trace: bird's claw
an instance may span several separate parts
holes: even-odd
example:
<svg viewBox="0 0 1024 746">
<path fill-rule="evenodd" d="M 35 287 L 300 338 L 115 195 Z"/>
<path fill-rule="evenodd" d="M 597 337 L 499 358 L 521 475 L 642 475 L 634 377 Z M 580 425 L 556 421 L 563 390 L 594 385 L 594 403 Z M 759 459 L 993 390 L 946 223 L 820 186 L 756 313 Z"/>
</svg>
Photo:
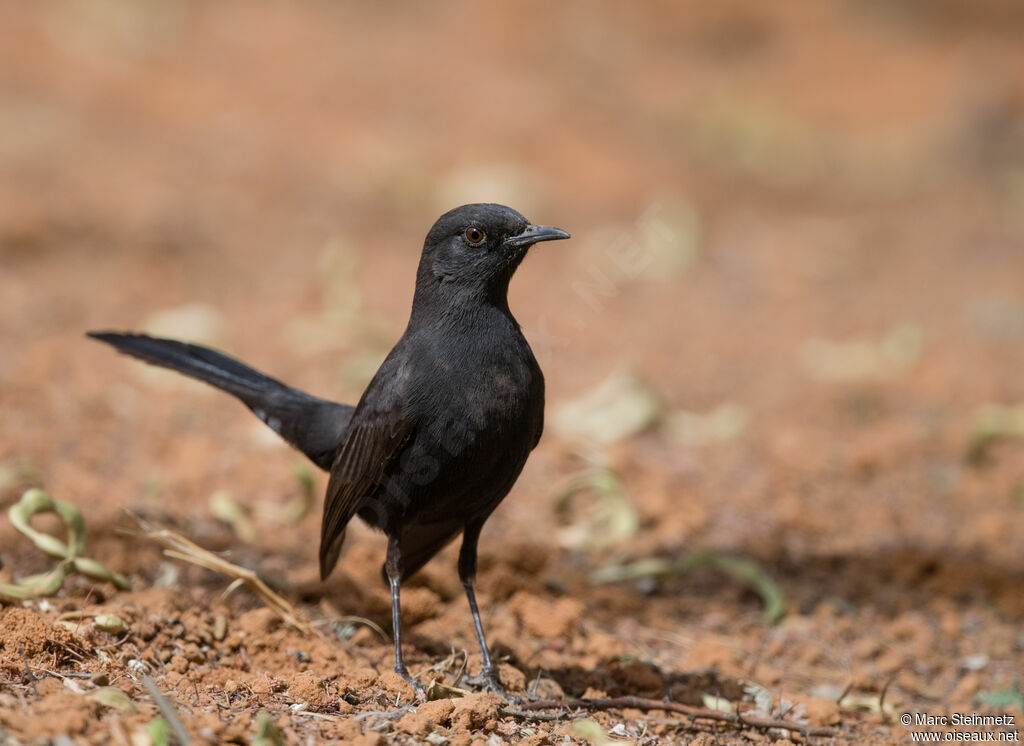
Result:
<svg viewBox="0 0 1024 746">
<path fill-rule="evenodd" d="M 509 694 L 501 684 L 495 670 L 484 670 L 479 675 L 462 678 L 465 683 L 482 691 L 495 693 L 503 699 L 509 704 L 518 705 L 523 704 L 523 699 L 517 695 Z"/>
<path fill-rule="evenodd" d="M 412 688 L 417 699 L 423 701 L 427 701 L 427 695 L 426 688 L 411 676 L 407 669 L 395 667 L 395 672 L 405 680 Z"/>
</svg>

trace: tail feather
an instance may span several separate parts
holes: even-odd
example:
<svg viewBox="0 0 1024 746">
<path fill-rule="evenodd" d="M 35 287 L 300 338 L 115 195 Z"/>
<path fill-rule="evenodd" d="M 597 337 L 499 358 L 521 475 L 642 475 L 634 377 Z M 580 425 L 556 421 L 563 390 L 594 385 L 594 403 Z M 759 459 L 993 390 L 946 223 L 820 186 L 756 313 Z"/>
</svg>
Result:
<svg viewBox="0 0 1024 746">
<path fill-rule="evenodd" d="M 139 334 L 106 332 L 88 332 L 88 336 L 111 345 L 121 352 L 158 366 L 172 369 L 232 394 L 241 401 L 275 432 L 325 470 L 330 470 L 337 449 L 343 440 L 353 411 L 353 407 L 313 397 L 249 367 L 237 360 L 215 350 L 198 345 Z"/>
</svg>

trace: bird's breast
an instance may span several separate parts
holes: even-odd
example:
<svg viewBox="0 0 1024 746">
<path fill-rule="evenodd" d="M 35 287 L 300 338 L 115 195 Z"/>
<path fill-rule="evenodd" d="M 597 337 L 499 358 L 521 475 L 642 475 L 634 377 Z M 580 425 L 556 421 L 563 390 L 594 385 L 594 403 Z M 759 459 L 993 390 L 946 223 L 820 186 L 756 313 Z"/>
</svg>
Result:
<svg viewBox="0 0 1024 746">
<path fill-rule="evenodd" d="M 406 519 L 429 522 L 449 515 L 452 510 L 468 516 L 489 513 L 509 491 L 538 439 L 543 425 L 544 379 L 528 346 L 517 331 L 516 338 L 507 337 L 497 344 L 480 344 L 488 338 L 476 337 L 474 344 L 442 346 L 428 355 L 417 355 L 417 377 L 424 383 L 410 413 L 416 425 L 408 459 L 398 478 L 407 484 L 409 499 Z"/>
<path fill-rule="evenodd" d="M 515 444 L 521 437 L 528 440 L 535 419 L 542 414 L 544 397 L 543 378 L 536 366 L 520 361 L 499 360 L 482 361 L 477 365 L 451 370 L 437 381 L 436 390 L 440 394 L 431 401 L 431 411 L 424 419 L 448 436 L 462 439 L 467 447 L 474 444 L 481 448 Z"/>
</svg>

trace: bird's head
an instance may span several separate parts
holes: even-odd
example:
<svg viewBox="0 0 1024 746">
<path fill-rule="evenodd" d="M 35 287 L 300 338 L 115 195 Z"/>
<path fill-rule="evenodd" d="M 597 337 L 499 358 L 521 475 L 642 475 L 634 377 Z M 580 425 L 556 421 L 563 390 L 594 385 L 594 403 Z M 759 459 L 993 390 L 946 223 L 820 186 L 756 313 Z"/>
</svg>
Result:
<svg viewBox="0 0 1024 746">
<path fill-rule="evenodd" d="M 425 241 L 417 279 L 417 291 L 436 285 L 449 288 L 458 295 L 467 294 L 504 298 L 510 278 L 532 245 L 538 242 L 570 238 L 569 232 L 556 228 L 533 225 L 520 213 L 508 207 L 496 204 L 469 204 L 454 209 L 441 216 L 430 230 Z"/>
</svg>

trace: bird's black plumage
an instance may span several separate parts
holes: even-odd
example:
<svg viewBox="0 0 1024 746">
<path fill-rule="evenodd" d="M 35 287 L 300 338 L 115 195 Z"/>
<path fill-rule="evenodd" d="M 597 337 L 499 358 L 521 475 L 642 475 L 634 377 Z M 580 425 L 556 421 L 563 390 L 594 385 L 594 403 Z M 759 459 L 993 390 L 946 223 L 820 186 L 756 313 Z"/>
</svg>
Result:
<svg viewBox="0 0 1024 746">
<path fill-rule="evenodd" d="M 400 584 L 461 532 L 464 536 L 458 566 L 474 619 L 484 663 L 481 682 L 500 691 L 484 637 L 473 590 L 478 540 L 483 524 L 513 485 L 543 430 L 544 377 L 507 303 L 508 282 L 530 247 L 536 242 L 568 238 L 566 231 L 531 224 L 515 210 L 496 204 L 472 204 L 453 209 L 436 220 L 424 243 L 409 323 L 354 408 L 309 396 L 216 351 L 199 346 L 135 334 L 89 333 L 123 352 L 202 380 L 234 395 L 291 444 L 330 473 L 321 529 L 320 572 L 324 579 L 336 564 L 348 522 L 356 515 L 388 535 L 388 548 L 384 571 L 392 589 L 397 671 L 408 678 L 400 647 Z"/>
</svg>

